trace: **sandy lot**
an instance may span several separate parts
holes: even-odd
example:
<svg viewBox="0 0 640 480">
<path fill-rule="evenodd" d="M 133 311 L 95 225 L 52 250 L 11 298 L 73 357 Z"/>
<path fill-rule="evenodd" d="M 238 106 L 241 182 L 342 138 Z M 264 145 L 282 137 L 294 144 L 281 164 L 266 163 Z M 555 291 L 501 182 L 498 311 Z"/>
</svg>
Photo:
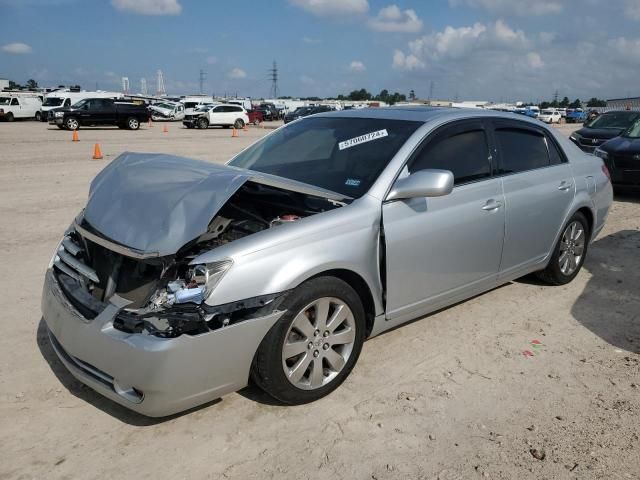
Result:
<svg viewBox="0 0 640 480">
<path fill-rule="evenodd" d="M 104 399 L 74 380 L 59 363 L 44 336 L 39 305 L 44 270 L 61 233 L 84 204 L 91 178 L 121 151 L 167 152 L 220 162 L 266 132 L 255 128 L 232 139 L 228 130 L 191 131 L 172 123 L 164 134 L 160 124 L 134 132 L 106 129 L 82 129 L 79 143 L 71 143 L 71 133 L 34 122 L 0 124 L 0 265 L 0 306 L 0 479 L 152 478 L 191 479 L 469 479 L 640 478 L 640 196 L 618 196 L 604 231 L 592 246 L 583 272 L 566 287 L 547 287 L 531 279 L 520 280 L 368 341 L 353 374 L 337 392 L 314 404 L 298 407 L 278 407 L 253 387 L 198 409 L 172 418 L 156 420 L 138 416 Z M 99 141 L 106 160 L 90 160 L 94 143 Z"/>
</svg>

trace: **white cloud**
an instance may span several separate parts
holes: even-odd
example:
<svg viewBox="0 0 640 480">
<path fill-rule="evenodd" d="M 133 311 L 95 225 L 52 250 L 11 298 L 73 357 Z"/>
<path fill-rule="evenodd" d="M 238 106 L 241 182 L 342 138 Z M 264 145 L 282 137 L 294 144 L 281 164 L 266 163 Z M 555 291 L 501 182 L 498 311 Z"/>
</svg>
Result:
<svg viewBox="0 0 640 480">
<path fill-rule="evenodd" d="M 640 20 L 640 0 L 625 0 L 625 15 L 634 20 Z"/>
<path fill-rule="evenodd" d="M 454 7 L 459 6 L 466 6 L 485 9 L 500 14 L 512 14 L 520 16 L 538 15 L 542 15 L 560 13 L 563 9 L 563 0 L 449 0 L 449 4 Z"/>
<path fill-rule="evenodd" d="M 423 28 L 423 23 L 414 10 L 410 9 L 402 11 L 397 5 L 393 4 L 383 8 L 378 12 L 377 16 L 370 19 L 368 23 L 370 29 L 382 32 L 391 32 L 414 33 L 418 32 Z"/>
<path fill-rule="evenodd" d="M 629 65 L 633 65 L 637 66 L 640 65 L 640 39 L 628 39 L 624 37 L 619 37 L 608 41 L 608 45 L 615 58 Z"/>
<path fill-rule="evenodd" d="M 352 15 L 365 14 L 369 9 L 368 0 L 289 0 L 292 5 L 299 7 L 317 16 L 329 16 Z"/>
<path fill-rule="evenodd" d="M 118 10 L 145 15 L 177 15 L 181 13 L 182 7 L 178 0 L 111 0 L 111 4 Z"/>
<path fill-rule="evenodd" d="M 246 73 L 243 69 L 235 67 L 230 71 L 229 71 L 227 76 L 231 79 L 243 79 L 247 77 Z"/>
<path fill-rule="evenodd" d="M 213 56 L 208 56 L 206 59 L 206 63 L 210 65 L 213 65 L 217 63 L 217 57 Z"/>
<path fill-rule="evenodd" d="M 393 57 L 393 63 L 392 65 L 394 69 L 405 70 L 413 70 L 425 68 L 425 64 L 413 54 L 406 54 L 400 50 L 395 50 Z"/>
<path fill-rule="evenodd" d="M 528 53 L 526 58 L 527 58 L 528 65 L 533 69 L 539 69 L 543 67 L 544 67 L 544 62 L 541 57 L 537 52 L 532 52 Z"/>
<path fill-rule="evenodd" d="M 32 47 L 24 43 L 18 42 L 10 43 L 2 46 L 2 51 L 7 53 L 14 54 L 28 54 L 32 52 Z"/>
<path fill-rule="evenodd" d="M 366 67 L 363 62 L 354 60 L 350 63 L 349 70 L 352 72 L 357 73 L 361 73 L 366 71 Z"/>
<path fill-rule="evenodd" d="M 314 79 L 313 78 L 306 75 L 301 75 L 300 78 L 300 82 L 304 85 L 313 85 L 316 83 Z"/>
<path fill-rule="evenodd" d="M 321 40 L 319 39 L 306 36 L 304 37 L 303 38 L 303 42 L 307 44 L 320 44 L 321 42 Z"/>
</svg>

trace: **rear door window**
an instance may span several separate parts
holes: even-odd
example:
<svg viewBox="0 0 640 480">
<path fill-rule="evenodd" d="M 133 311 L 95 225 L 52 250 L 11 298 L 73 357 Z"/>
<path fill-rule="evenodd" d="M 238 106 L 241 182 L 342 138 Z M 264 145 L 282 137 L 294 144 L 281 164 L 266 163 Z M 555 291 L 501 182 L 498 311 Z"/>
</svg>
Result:
<svg viewBox="0 0 640 480">
<path fill-rule="evenodd" d="M 459 185 L 481 180 L 491 177 L 491 163 L 486 134 L 482 122 L 465 122 L 454 126 L 448 127 L 441 131 L 436 133 L 409 164 L 409 172 L 413 173 L 420 170 L 429 169 L 440 169 L 452 171 L 454 178 L 454 184 Z"/>
<path fill-rule="evenodd" d="M 499 127 L 495 129 L 495 133 L 496 145 L 500 155 L 500 160 L 498 166 L 498 174 L 512 174 L 550 166 L 550 160 L 547 145 L 547 141 L 543 133 L 533 129 L 521 128 L 514 126 L 510 127 Z"/>
</svg>

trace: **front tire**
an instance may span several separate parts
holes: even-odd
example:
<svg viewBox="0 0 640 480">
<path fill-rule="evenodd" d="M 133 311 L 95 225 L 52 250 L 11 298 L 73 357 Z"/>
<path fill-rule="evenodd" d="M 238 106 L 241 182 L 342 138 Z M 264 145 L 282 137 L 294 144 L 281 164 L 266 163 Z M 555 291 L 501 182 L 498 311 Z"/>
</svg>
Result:
<svg viewBox="0 0 640 480">
<path fill-rule="evenodd" d="M 6 122 L 13 122 L 15 120 L 14 115 L 10 112 L 5 115 Z"/>
<path fill-rule="evenodd" d="M 127 119 L 126 124 L 127 128 L 131 130 L 135 130 L 139 129 L 140 125 L 140 123 L 138 119 L 134 117 L 131 117 Z"/>
<path fill-rule="evenodd" d="M 71 130 L 78 130 L 80 126 L 78 121 L 75 117 L 71 117 L 66 119 L 65 124 L 66 129 Z"/>
<path fill-rule="evenodd" d="M 252 377 L 255 383 L 271 396 L 285 404 L 296 405 L 308 403 L 324 397 L 340 386 L 352 370 L 360 354 L 365 336 L 365 313 L 361 300 L 355 290 L 345 282 L 334 277 L 318 277 L 304 283 L 288 294 L 278 308 L 286 311 L 261 342 L 252 364 Z"/>
<path fill-rule="evenodd" d="M 540 279 L 552 285 L 562 285 L 570 283 L 578 274 L 584 262 L 587 253 L 590 236 L 590 231 L 589 224 L 585 216 L 580 212 L 576 212 L 571 218 L 565 226 L 552 255 L 548 265 L 545 269 L 537 274 Z"/>
<path fill-rule="evenodd" d="M 209 121 L 205 118 L 201 118 L 197 120 L 197 125 L 199 129 L 207 129 L 209 126 Z"/>
</svg>

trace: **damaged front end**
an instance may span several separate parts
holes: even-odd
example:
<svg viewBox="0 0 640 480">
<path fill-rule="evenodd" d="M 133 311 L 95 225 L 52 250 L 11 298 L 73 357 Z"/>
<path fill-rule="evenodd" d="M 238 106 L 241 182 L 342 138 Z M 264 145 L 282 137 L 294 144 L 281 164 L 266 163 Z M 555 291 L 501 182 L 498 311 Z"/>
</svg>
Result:
<svg viewBox="0 0 640 480">
<path fill-rule="evenodd" d="M 52 263 L 55 275 L 65 296 L 84 317 L 90 320 L 99 315 L 113 297 L 117 297 L 124 306 L 113 319 L 113 328 L 122 332 L 173 338 L 186 334 L 197 335 L 272 313 L 284 292 L 277 292 L 223 305 L 213 305 L 209 299 L 226 272 L 233 267 L 233 259 L 225 258 L 209 263 L 198 263 L 198 257 L 219 247 L 265 230 L 284 227 L 306 217 L 342 206 L 340 202 L 303 192 L 290 190 L 257 181 L 248 177 L 238 180 L 239 173 L 227 167 L 221 174 L 224 180 L 234 182 L 238 186 L 223 199 L 212 192 L 214 214 L 201 209 L 197 221 L 202 222 L 202 215 L 209 214 L 207 226 L 178 248 L 174 247 L 199 230 L 195 225 L 166 226 L 166 222 L 176 218 L 176 212 L 184 212 L 189 205 L 185 205 L 187 192 L 202 197 L 201 185 L 211 184 L 211 177 L 220 172 L 221 167 L 215 166 L 212 172 L 205 168 L 207 178 L 183 183 L 183 193 L 176 189 L 174 177 L 168 197 L 179 200 L 170 202 L 161 196 L 155 198 L 165 206 L 154 205 L 144 208 L 152 200 L 142 195 L 143 205 L 132 205 L 120 218 L 113 215 L 114 202 L 118 206 L 117 194 L 129 197 L 128 181 L 115 186 L 108 181 L 114 201 L 108 206 L 96 206 L 96 199 L 101 200 L 103 193 L 93 185 L 89 204 L 67 232 L 54 256 Z M 152 226 L 154 222 L 162 227 L 150 233 L 138 229 Z M 165 218 L 160 222 L 146 216 L 163 214 Z M 114 241 L 114 237 L 130 239 L 129 245 Z M 138 215 L 138 221 L 131 224 L 133 215 Z M 104 180 L 97 185 L 104 187 Z"/>
</svg>

